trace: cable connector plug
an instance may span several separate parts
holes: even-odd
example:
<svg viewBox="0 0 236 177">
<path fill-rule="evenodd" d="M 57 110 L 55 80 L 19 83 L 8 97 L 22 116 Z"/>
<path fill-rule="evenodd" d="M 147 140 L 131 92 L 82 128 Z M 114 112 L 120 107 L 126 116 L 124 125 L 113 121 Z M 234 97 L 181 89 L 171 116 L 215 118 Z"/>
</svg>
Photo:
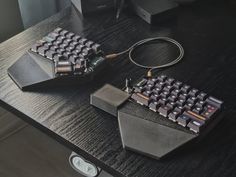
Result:
<svg viewBox="0 0 236 177">
<path fill-rule="evenodd" d="M 109 54 L 104 57 L 107 59 L 112 59 L 118 57 L 118 54 L 114 54 L 116 53 L 113 54 Z"/>
<path fill-rule="evenodd" d="M 147 77 L 149 78 L 152 77 L 152 73 L 151 68 L 147 73 Z"/>
</svg>

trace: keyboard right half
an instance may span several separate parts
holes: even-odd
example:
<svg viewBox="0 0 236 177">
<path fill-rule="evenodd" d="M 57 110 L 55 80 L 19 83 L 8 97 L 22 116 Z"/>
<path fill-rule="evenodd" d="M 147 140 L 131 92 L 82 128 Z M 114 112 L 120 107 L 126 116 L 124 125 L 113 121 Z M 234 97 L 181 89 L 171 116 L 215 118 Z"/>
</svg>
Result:
<svg viewBox="0 0 236 177">
<path fill-rule="evenodd" d="M 191 142 L 197 142 L 201 139 L 216 126 L 221 119 L 223 114 L 219 114 L 222 108 L 223 101 L 210 96 L 206 93 L 174 79 L 163 75 L 151 78 L 144 78 L 142 79 L 130 89 L 130 99 L 118 109 L 118 115 L 119 127 L 123 148 L 130 150 L 158 159 L 162 158 L 175 152 Z"/>
<path fill-rule="evenodd" d="M 133 92 L 131 96 L 131 99 L 155 112 L 159 113 L 160 115 L 165 117 L 171 121 L 175 122 L 181 126 L 185 127 L 195 133 L 201 133 L 201 130 L 207 127 L 215 119 L 217 119 L 217 114 L 221 109 L 223 102 L 220 100 L 211 96 L 206 93 L 174 79 L 169 77 L 162 75 L 158 77 L 148 78 L 144 78 L 133 87 Z"/>
</svg>

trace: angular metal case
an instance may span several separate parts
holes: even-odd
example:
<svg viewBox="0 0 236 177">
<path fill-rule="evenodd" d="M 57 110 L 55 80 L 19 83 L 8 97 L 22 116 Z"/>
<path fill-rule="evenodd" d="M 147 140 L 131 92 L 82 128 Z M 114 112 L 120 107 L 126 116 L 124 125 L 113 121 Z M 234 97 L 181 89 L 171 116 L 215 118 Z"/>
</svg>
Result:
<svg viewBox="0 0 236 177">
<path fill-rule="evenodd" d="M 195 139 L 198 135 L 180 126 L 175 123 L 170 121 L 156 113 L 151 111 L 144 107 L 135 103 L 128 101 L 122 108 L 118 110 L 118 116 L 119 126 L 122 142 L 123 147 L 127 149 L 133 150 L 138 152 L 158 159 L 163 157 L 176 149 L 189 142 Z"/>
</svg>

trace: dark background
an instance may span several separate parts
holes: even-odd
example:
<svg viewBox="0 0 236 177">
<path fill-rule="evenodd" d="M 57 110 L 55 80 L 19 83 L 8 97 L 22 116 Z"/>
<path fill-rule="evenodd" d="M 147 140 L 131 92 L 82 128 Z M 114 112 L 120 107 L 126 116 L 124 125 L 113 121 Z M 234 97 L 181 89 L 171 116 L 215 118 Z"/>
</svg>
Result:
<svg viewBox="0 0 236 177">
<path fill-rule="evenodd" d="M 32 26 L 50 16 L 56 13 L 70 5 L 70 0 L 1 0 L 0 3 L 0 42 L 2 42 L 7 39 L 20 32 Z"/>
</svg>

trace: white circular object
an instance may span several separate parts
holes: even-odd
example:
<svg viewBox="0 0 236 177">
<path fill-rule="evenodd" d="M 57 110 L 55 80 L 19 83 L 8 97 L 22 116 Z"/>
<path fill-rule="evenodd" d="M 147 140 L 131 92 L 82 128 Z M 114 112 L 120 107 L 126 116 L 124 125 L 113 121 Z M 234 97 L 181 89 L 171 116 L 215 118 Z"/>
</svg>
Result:
<svg viewBox="0 0 236 177">
<path fill-rule="evenodd" d="M 72 153 L 69 159 L 70 164 L 74 170 L 75 170 L 81 174 L 87 177 L 96 177 L 99 173 L 99 169 L 93 164 L 87 161 L 83 158 L 81 157 L 77 154 L 73 152 Z"/>
</svg>

